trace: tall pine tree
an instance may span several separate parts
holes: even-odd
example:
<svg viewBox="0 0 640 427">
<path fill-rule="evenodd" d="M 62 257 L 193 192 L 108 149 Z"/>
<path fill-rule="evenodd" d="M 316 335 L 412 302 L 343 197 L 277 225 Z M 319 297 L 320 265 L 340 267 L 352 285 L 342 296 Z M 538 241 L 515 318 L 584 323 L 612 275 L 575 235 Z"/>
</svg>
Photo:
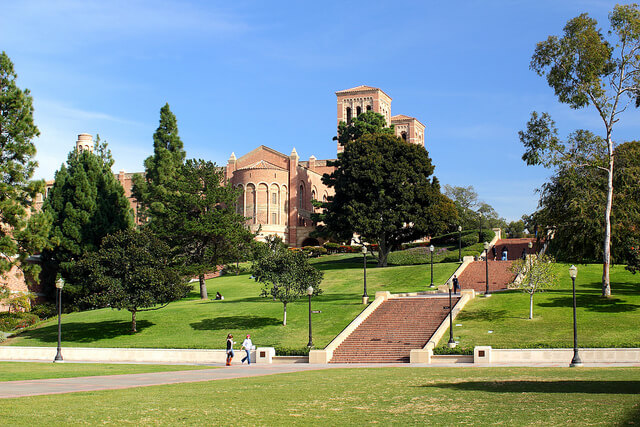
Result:
<svg viewBox="0 0 640 427">
<path fill-rule="evenodd" d="M 88 253 L 96 251 L 100 246 L 102 240 L 106 235 L 134 226 L 129 202 L 124 193 L 124 189 L 111 171 L 113 160 L 105 142 L 101 144 L 98 136 L 94 152 L 73 150 L 69 155 L 67 161 L 55 175 L 55 182 L 44 203 L 43 210 L 50 215 L 53 221 L 50 237 L 55 246 L 43 252 L 43 258 L 45 269 L 45 284 L 50 286 L 58 271 L 76 288 L 70 287 L 71 292 L 81 293 L 79 287 L 71 273 L 73 265 L 79 258 Z"/>
<path fill-rule="evenodd" d="M 163 212 L 164 208 L 163 200 L 167 194 L 169 185 L 174 178 L 178 170 L 184 162 L 186 154 L 183 148 L 183 144 L 178 134 L 177 119 L 171 111 L 168 102 L 161 108 L 159 125 L 153 136 L 154 146 L 154 154 L 145 160 L 145 176 L 136 175 L 133 179 L 132 193 L 139 204 L 138 219 L 143 222 L 149 220 L 152 230 L 157 231 L 153 221 L 153 215 Z"/>
<path fill-rule="evenodd" d="M 0 276 L 8 271 L 15 265 L 26 270 L 30 266 L 22 262 L 28 256 L 42 249 L 47 243 L 47 237 L 50 221 L 46 214 L 36 212 L 34 202 L 37 193 L 41 193 L 44 187 L 44 182 L 31 180 L 37 164 L 33 159 L 37 150 L 32 140 L 40 134 L 33 120 L 33 111 L 32 98 L 28 89 L 21 90 L 16 83 L 17 75 L 10 59 L 4 51 L 0 55 Z"/>
</svg>

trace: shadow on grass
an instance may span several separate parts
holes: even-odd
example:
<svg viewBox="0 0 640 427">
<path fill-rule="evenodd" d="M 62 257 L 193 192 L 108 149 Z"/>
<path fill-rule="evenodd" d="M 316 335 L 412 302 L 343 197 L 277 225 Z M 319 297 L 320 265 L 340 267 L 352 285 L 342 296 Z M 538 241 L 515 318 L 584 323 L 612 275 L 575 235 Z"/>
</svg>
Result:
<svg viewBox="0 0 640 427">
<path fill-rule="evenodd" d="M 626 312 L 638 310 L 640 305 L 636 304 L 625 303 L 615 297 L 609 298 L 604 298 L 599 295 L 591 294 L 583 295 L 576 295 L 576 306 L 590 311 L 612 313 Z M 536 305 L 543 307 L 572 307 L 573 303 L 572 295 L 565 296 L 552 298 L 545 302 L 541 302 Z"/>
<path fill-rule="evenodd" d="M 131 321 L 121 321 L 111 320 L 113 321 L 91 322 L 74 322 L 62 323 L 62 338 L 63 342 L 88 343 L 106 339 L 110 339 L 125 335 L 131 335 Z M 56 324 L 22 332 L 19 337 L 31 339 L 46 343 L 57 343 L 57 337 L 58 329 Z M 138 333 L 155 324 L 147 320 L 138 320 L 136 323 Z"/>
<path fill-rule="evenodd" d="M 513 318 L 513 316 L 507 316 L 508 312 L 507 310 L 485 309 L 481 309 L 481 310 L 465 312 L 463 311 L 460 315 L 458 319 L 461 321 L 479 320 L 482 321 L 494 321 L 501 320 L 509 318 Z"/>
<path fill-rule="evenodd" d="M 282 324 L 282 320 L 268 317 L 252 316 L 228 316 L 209 319 L 205 319 L 201 321 L 189 324 L 194 330 L 216 330 L 239 329 L 254 329 L 269 326 L 274 326 Z"/>
<path fill-rule="evenodd" d="M 636 394 L 640 393 L 640 381 L 591 381 L 587 380 L 547 381 L 525 381 L 516 380 L 512 381 L 507 381 L 467 382 L 443 384 L 424 385 L 419 387 L 452 389 L 454 390 L 475 391 L 505 393 L 523 393 L 527 392 L 540 393 L 558 393 L 562 394 L 571 393 L 608 394 Z"/>
</svg>

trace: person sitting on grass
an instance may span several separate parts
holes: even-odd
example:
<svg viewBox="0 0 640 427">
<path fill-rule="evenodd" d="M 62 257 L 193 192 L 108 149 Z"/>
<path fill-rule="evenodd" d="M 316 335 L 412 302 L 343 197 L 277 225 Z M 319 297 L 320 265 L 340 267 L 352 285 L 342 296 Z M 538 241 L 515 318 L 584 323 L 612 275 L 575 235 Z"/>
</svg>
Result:
<svg viewBox="0 0 640 427">
<path fill-rule="evenodd" d="M 216 292 L 216 295 L 215 300 L 224 300 L 224 297 L 219 293 L 221 292 Z"/>
</svg>

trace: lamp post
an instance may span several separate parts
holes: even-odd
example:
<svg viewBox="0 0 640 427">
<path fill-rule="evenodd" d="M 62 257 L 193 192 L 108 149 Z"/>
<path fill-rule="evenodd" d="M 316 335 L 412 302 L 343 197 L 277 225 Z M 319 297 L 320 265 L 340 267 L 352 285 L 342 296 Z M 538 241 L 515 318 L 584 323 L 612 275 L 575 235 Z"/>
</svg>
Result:
<svg viewBox="0 0 640 427">
<path fill-rule="evenodd" d="M 367 304 L 369 299 L 367 291 L 366 275 L 367 255 L 367 248 L 363 243 L 362 248 L 362 252 L 364 261 L 363 265 L 364 283 L 364 289 L 362 298 L 362 302 L 363 304 Z"/>
<path fill-rule="evenodd" d="M 530 242 L 528 243 L 529 253 L 525 255 L 526 258 L 528 254 L 529 262 L 529 271 L 531 271 L 532 265 L 531 266 L 532 262 L 531 260 L 533 244 L 534 243 Z"/>
<path fill-rule="evenodd" d="M 486 282 L 485 293 L 485 297 L 490 297 L 491 295 L 489 289 L 489 282 L 488 261 L 488 250 L 490 246 L 488 242 L 484 241 L 485 257 L 485 262 Z"/>
<path fill-rule="evenodd" d="M 430 264 L 431 264 L 431 275 L 430 287 L 432 288 L 434 287 L 433 276 L 433 255 L 435 248 L 433 245 L 430 245 L 429 249 L 431 256 Z"/>
<path fill-rule="evenodd" d="M 55 284 L 57 290 L 58 322 L 58 335 L 57 352 L 53 362 L 63 362 L 63 359 L 61 351 L 61 307 L 62 303 L 61 298 L 62 290 L 64 286 L 64 280 L 60 277 Z"/>
<path fill-rule="evenodd" d="M 453 337 L 453 333 L 452 312 L 452 292 L 453 284 L 451 280 L 447 282 L 447 283 L 449 294 L 449 313 L 450 327 L 449 329 L 450 333 L 450 337 L 448 343 L 448 347 L 453 349 L 456 345 L 456 344 Z"/>
<path fill-rule="evenodd" d="M 573 298 L 573 336 L 574 346 L 573 350 L 574 352 L 570 367 L 576 367 L 583 366 L 583 363 L 580 357 L 578 352 L 577 341 L 577 332 L 576 309 L 575 281 L 577 274 L 577 268 L 574 264 L 569 268 L 569 273 L 572 280 Z"/>
<path fill-rule="evenodd" d="M 311 286 L 309 286 L 307 290 L 307 292 L 309 303 L 309 341 L 307 345 L 309 348 L 313 347 L 312 336 L 312 329 L 311 308 L 311 298 L 315 289 Z"/>
<path fill-rule="evenodd" d="M 462 226 L 458 226 L 459 238 L 459 262 L 461 262 L 462 261 L 461 256 L 461 236 Z"/>
</svg>

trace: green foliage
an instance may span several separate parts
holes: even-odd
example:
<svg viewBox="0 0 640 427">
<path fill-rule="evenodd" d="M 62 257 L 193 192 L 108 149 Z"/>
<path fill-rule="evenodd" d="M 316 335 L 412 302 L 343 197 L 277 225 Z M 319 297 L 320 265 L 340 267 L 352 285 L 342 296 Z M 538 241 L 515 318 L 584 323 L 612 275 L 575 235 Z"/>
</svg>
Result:
<svg viewBox="0 0 640 427">
<path fill-rule="evenodd" d="M 160 110 L 159 126 L 153 136 L 154 154 L 145 160 L 145 176 L 135 175 L 133 181 L 132 194 L 139 203 L 138 217 L 142 221 L 146 221 L 151 217 L 150 227 L 154 228 L 153 215 L 163 213 L 165 196 L 169 191 L 169 187 L 186 157 L 182 142 L 178 134 L 177 119 L 171 111 L 168 102 Z"/>
<path fill-rule="evenodd" d="M 392 251 L 388 257 L 388 265 L 412 265 L 429 264 L 431 261 L 431 255 L 428 247 L 416 247 L 399 251 Z M 451 246 L 449 247 L 436 247 L 434 252 L 433 263 L 458 263 L 458 248 Z M 467 256 L 478 256 L 483 250 L 483 245 L 479 243 L 462 248 L 462 257 Z"/>
<path fill-rule="evenodd" d="M 455 223 L 457 215 L 453 203 L 441 193 L 436 177 L 430 178 L 434 168 L 425 147 L 407 143 L 392 135 L 384 133 L 363 136 L 356 141 L 347 143 L 336 164 L 337 168 L 333 173 L 324 175 L 322 182 L 335 189 L 335 195 L 327 209 L 325 222 L 335 235 L 346 237 L 357 233 L 365 242 L 379 244 L 379 266 L 386 266 L 388 252 L 395 246 L 441 232 Z"/>
<path fill-rule="evenodd" d="M 387 127 L 386 119 L 383 115 L 372 111 L 368 111 L 352 118 L 349 123 L 344 122 L 340 122 L 338 126 L 338 136 L 333 139 L 337 139 L 340 145 L 345 146 L 349 143 L 357 140 L 365 135 L 378 134 L 395 135 L 394 126 Z"/>
<path fill-rule="evenodd" d="M 325 247 L 319 246 L 304 246 L 306 247 L 302 247 L 302 252 L 311 257 L 318 257 L 322 255 L 326 255 L 328 251 Z"/>
<path fill-rule="evenodd" d="M 493 230 L 483 229 L 481 236 L 478 229 L 462 229 L 463 247 L 465 246 L 464 239 L 466 238 L 468 243 L 466 246 L 479 242 L 490 241 L 495 237 L 495 233 Z M 435 245 L 452 245 L 458 246 L 459 233 L 457 232 L 448 233 L 436 236 L 431 239 L 431 243 Z M 467 237 L 472 236 L 474 237 Z"/>
<path fill-rule="evenodd" d="M 33 101 L 28 89 L 21 90 L 16 83 L 17 75 L 10 59 L 4 51 L 0 54 L 0 225 L 0 263 L 0 275 L 10 270 L 15 264 L 23 269 L 37 273 L 37 266 L 23 262 L 28 256 L 38 252 L 48 245 L 47 237 L 51 219 L 44 213 L 38 213 L 33 202 L 36 198 L 36 194 L 43 192 L 44 181 L 31 181 L 37 163 L 34 159 L 36 152 L 35 145 L 32 140 L 40 134 L 33 120 Z"/>
<path fill-rule="evenodd" d="M 0 313 L 0 331 L 10 332 L 16 330 L 28 327 L 35 324 L 40 320 L 37 315 L 27 312 L 8 312 Z"/>
<path fill-rule="evenodd" d="M 517 221 L 513 221 L 509 222 L 505 231 L 507 238 L 520 238 L 524 237 L 525 223 L 522 219 Z"/>
<path fill-rule="evenodd" d="M 286 325 L 287 304 L 305 295 L 308 287 L 313 287 L 313 294 L 318 295 L 322 292 L 319 286 L 324 274 L 309 263 L 307 255 L 299 251 L 292 251 L 277 249 L 267 253 L 253 263 L 252 274 L 255 280 L 264 285 L 261 295 L 265 297 L 270 297 L 283 303 L 284 308 L 283 325 Z"/>
<path fill-rule="evenodd" d="M 478 195 L 473 186 L 461 187 L 446 184 L 444 187 L 444 194 L 451 199 L 454 203 L 458 212 L 458 223 L 463 229 L 484 228 L 504 228 L 506 224 L 505 220 L 501 218 L 492 206 L 485 202 L 478 200 Z"/>
<path fill-rule="evenodd" d="M 93 307 L 108 307 L 128 310 L 132 315 L 131 332 L 136 333 L 136 312 L 162 308 L 154 306 L 164 305 L 182 298 L 191 290 L 191 286 L 183 282 L 175 269 L 171 267 L 171 256 L 169 248 L 165 243 L 146 231 L 139 232 L 130 228 L 105 237 L 99 250 L 88 254 L 76 265 L 79 275 L 86 278 L 85 285 L 89 291 L 84 300 Z"/>
<path fill-rule="evenodd" d="M 57 315 L 57 309 L 56 304 L 48 302 L 43 302 L 45 303 L 36 304 L 32 306 L 30 313 L 31 313 L 37 316 L 41 319 L 47 319 L 53 317 Z"/>
<path fill-rule="evenodd" d="M 323 246 L 327 251 L 329 253 L 337 253 L 338 249 L 340 245 L 337 243 L 330 242 L 326 242 Z"/>
<path fill-rule="evenodd" d="M 61 272 L 70 287 L 65 287 L 66 295 L 82 295 L 81 286 L 70 273 L 75 262 L 84 255 L 98 249 L 104 236 L 134 226 L 129 202 L 124 193 L 124 189 L 111 171 L 113 160 L 106 144 L 101 142 L 98 135 L 95 145 L 94 154 L 87 150 L 80 152 L 74 150 L 69 153 L 67 161 L 55 175 L 55 182 L 44 203 L 43 210 L 53 219 L 50 238 L 55 243 L 54 247 L 43 252 L 43 259 L 48 279 L 45 284 L 51 290 L 57 272 Z"/>
<path fill-rule="evenodd" d="M 200 278 L 201 298 L 206 299 L 207 294 L 204 274 L 228 262 L 237 260 L 238 253 L 233 252 L 235 247 L 248 245 L 253 236 L 244 226 L 245 217 L 235 212 L 235 203 L 239 193 L 228 183 L 224 183 L 224 171 L 211 162 L 189 159 L 177 169 L 174 179 L 164 185 L 166 192 L 160 199 L 163 206 L 162 212 L 155 211 L 151 213 L 152 228 L 155 234 L 165 240 L 172 247 L 185 276 L 196 276 Z"/>
<path fill-rule="evenodd" d="M 515 283 L 516 288 L 530 295 L 530 306 L 529 319 L 533 319 L 533 300 L 534 294 L 556 287 L 559 279 L 554 259 L 546 254 L 540 254 L 535 257 L 529 255 L 526 260 L 520 259 L 513 261 L 512 266 L 512 271 L 514 274 L 523 273 L 520 282 Z"/>
</svg>

